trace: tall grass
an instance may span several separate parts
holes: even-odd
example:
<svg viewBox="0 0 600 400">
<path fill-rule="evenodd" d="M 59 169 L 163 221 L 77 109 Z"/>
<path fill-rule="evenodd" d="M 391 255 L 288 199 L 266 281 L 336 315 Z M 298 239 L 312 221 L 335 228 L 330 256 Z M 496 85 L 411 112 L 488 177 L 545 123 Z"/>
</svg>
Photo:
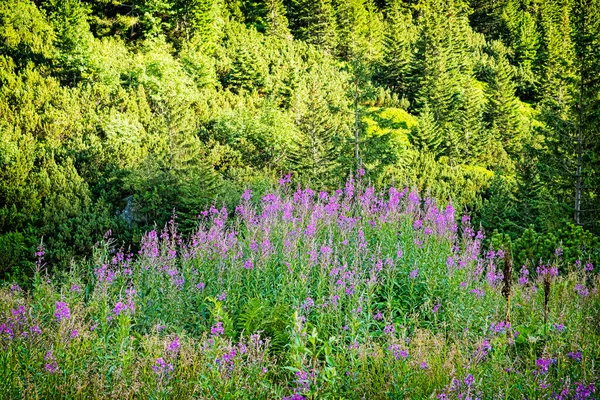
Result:
<svg viewBox="0 0 600 400">
<path fill-rule="evenodd" d="M 9 284 L 0 290 L 0 393 L 8 398 L 75 398 L 340 399 L 437 398 L 441 399 L 512 398 L 594 399 L 600 356 L 600 315 L 599 276 L 585 260 L 572 266 L 561 265 L 561 255 L 541 266 L 512 267 L 502 249 L 482 249 L 483 233 L 471 226 L 468 215 L 458 219 L 451 204 L 444 207 L 408 189 L 378 192 L 350 179 L 343 190 L 330 193 L 291 189 L 284 178 L 279 189 L 257 200 L 248 189 L 234 213 L 213 207 L 200 215 L 199 229 L 187 239 L 178 234 L 176 221 L 171 221 L 164 230 L 148 232 L 137 255 L 116 248 L 108 234 L 88 263 L 74 264 L 68 272 L 49 276 L 44 272 L 43 249 L 38 252 L 39 260 L 30 291 Z"/>
</svg>

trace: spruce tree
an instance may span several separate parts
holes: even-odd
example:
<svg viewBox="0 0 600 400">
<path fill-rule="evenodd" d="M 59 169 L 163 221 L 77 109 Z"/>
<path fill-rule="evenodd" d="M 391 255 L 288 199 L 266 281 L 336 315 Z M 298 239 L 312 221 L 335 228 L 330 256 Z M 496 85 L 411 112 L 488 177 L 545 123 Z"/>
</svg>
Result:
<svg viewBox="0 0 600 400">
<path fill-rule="evenodd" d="M 327 53 L 333 54 L 337 41 L 335 13 L 331 0 L 291 0 L 289 10 L 288 18 L 292 32 L 295 38 L 302 40 L 315 45 Z"/>
<path fill-rule="evenodd" d="M 285 14 L 286 11 L 284 6 L 282 0 L 266 0 L 266 15 L 265 19 L 267 27 L 267 33 L 270 35 L 286 39 L 290 36 L 290 33 L 288 25 L 288 21 Z"/>
<path fill-rule="evenodd" d="M 408 89 L 408 79 L 409 67 L 411 62 L 412 50 L 416 34 L 410 11 L 403 8 L 401 0 L 391 0 L 386 10 L 385 31 L 383 41 L 384 47 L 383 59 L 377 77 L 401 97 L 406 97 Z"/>
<path fill-rule="evenodd" d="M 488 106 L 486 112 L 487 119 L 495 136 L 496 140 L 499 140 L 505 150 L 510 154 L 517 155 L 521 148 L 521 141 L 522 129 L 520 125 L 519 104 L 515 94 L 516 88 L 513 79 L 513 68 L 507 59 L 505 47 L 498 41 L 494 41 L 490 46 L 494 56 L 493 69 L 487 89 Z"/>
<path fill-rule="evenodd" d="M 297 172 L 303 181 L 323 188 L 331 186 L 335 180 L 335 172 L 340 149 L 338 145 L 342 140 L 342 129 L 336 110 L 331 109 L 325 91 L 326 87 L 318 80 L 322 79 L 319 71 L 313 71 L 308 78 L 305 96 L 297 107 L 296 127 L 298 131 L 293 140 L 294 145 L 290 152 L 289 160 L 293 170 Z"/>
<path fill-rule="evenodd" d="M 436 160 L 442 153 L 444 142 L 443 134 L 428 103 L 425 103 L 420 113 L 418 125 L 411 131 L 410 138 L 413 145 L 422 151 L 432 154 Z"/>
</svg>

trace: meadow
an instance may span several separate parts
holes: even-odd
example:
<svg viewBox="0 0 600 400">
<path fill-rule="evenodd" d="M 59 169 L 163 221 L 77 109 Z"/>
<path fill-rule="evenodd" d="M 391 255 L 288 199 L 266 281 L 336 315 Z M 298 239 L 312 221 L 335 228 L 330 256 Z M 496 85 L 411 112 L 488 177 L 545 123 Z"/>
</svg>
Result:
<svg viewBox="0 0 600 400">
<path fill-rule="evenodd" d="M 494 243 L 484 247 L 486 235 L 450 204 L 422 196 L 412 188 L 393 188 L 377 191 L 357 178 L 348 180 L 344 188 L 330 193 L 292 187 L 285 177 L 273 192 L 257 194 L 247 189 L 235 211 L 213 206 L 200 214 L 197 231 L 184 237 L 177 231 L 177 219 L 146 233 L 136 254 L 119 247 L 109 231 L 86 261 L 73 262 L 68 270 L 49 273 L 42 244 L 30 286 L 6 284 L 0 289 L 0 398 L 107 398 L 292 399 L 592 399 L 598 397 L 597 383 L 600 378 L 600 279 L 598 268 L 584 259 L 567 265 L 558 247 L 553 258 L 534 265 L 513 265 L 510 248 Z"/>
</svg>

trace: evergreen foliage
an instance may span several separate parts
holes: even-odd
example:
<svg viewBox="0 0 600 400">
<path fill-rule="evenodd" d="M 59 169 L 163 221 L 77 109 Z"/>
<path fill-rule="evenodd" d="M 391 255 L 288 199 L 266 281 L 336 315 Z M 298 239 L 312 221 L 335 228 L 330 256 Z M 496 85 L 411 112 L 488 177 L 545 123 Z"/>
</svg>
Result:
<svg viewBox="0 0 600 400">
<path fill-rule="evenodd" d="M 42 0 L 7 0 L 0 3 L 0 254 L 11 254 L 0 261 L 0 275 L 30 273 L 26 266 L 43 237 L 50 263 L 63 269 L 73 257 L 83 257 L 109 228 L 122 245 L 136 247 L 143 231 L 171 220 L 174 211 L 183 230 L 194 230 L 199 210 L 209 204 L 232 206 L 248 184 L 265 188 L 292 171 L 295 180 L 322 188 L 334 188 L 359 168 L 377 186 L 393 181 L 416 187 L 471 211 L 474 221 L 515 241 L 534 232 L 559 241 L 562 236 L 548 234 L 571 224 L 594 236 L 600 234 L 600 50 L 600 0 L 386 0 L 144 0 L 127 1 Z"/>
</svg>

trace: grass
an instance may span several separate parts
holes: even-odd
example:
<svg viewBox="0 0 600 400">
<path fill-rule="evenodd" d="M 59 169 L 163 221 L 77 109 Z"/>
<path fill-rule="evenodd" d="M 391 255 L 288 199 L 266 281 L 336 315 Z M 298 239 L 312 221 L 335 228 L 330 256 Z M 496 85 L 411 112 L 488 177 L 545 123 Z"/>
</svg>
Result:
<svg viewBox="0 0 600 400">
<path fill-rule="evenodd" d="M 6 283 L 0 291 L 0 393 L 9 398 L 66 398 L 341 399 L 438 398 L 443 399 L 532 398 L 594 399 L 600 355 L 600 315 L 599 276 L 590 264 L 563 265 L 560 253 L 543 268 L 515 266 L 510 277 L 502 275 L 508 258 L 498 249 L 481 249 L 484 234 L 471 227 L 468 216 L 457 218 L 451 204 L 444 208 L 408 189 L 379 192 L 350 180 L 344 189 L 331 193 L 316 193 L 309 189 L 295 191 L 283 183 L 279 189 L 258 199 L 247 190 L 235 212 L 213 207 L 200 215 L 199 229 L 189 237 L 180 237 L 174 220 L 161 231 L 147 232 L 140 251 L 134 255 L 116 247 L 108 234 L 87 263 L 73 264 L 69 271 L 47 275 L 41 248 L 30 289 Z M 509 284 L 510 304 L 501 289 Z"/>
</svg>

